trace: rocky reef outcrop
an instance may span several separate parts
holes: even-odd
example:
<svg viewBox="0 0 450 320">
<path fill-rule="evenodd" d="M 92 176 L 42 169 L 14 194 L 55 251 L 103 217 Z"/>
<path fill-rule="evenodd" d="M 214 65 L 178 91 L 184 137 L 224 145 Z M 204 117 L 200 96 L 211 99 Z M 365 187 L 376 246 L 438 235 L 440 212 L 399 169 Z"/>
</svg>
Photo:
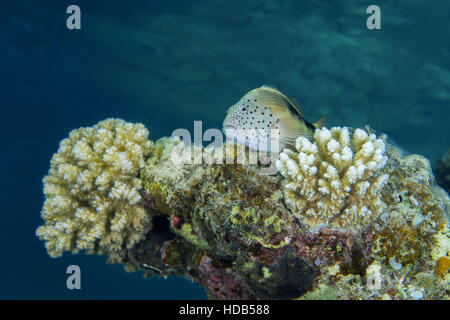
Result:
<svg viewBox="0 0 450 320">
<path fill-rule="evenodd" d="M 163 138 L 149 145 L 144 164 L 135 175 L 140 181 L 139 204 L 147 214 L 146 228 L 133 228 L 130 218 L 123 229 L 138 234 L 131 239 L 140 239 L 131 245 L 126 240 L 114 254 L 121 257 L 113 260 L 125 264 L 128 270 L 144 270 L 149 275 L 179 275 L 200 283 L 212 299 L 449 299 L 450 236 L 448 209 L 450 205 L 449 195 L 436 185 L 429 161 L 422 156 L 404 153 L 387 140 L 360 129 L 340 128 L 317 132 L 317 143 L 297 140 L 298 149 L 286 151 L 278 158 L 280 173 L 269 175 L 261 174 L 261 164 L 240 164 L 235 161 L 239 151 L 235 146 L 226 145 L 213 151 L 223 157 L 211 157 L 211 149 L 187 145 L 175 138 Z M 312 192 L 318 195 L 310 197 L 306 206 L 320 212 L 319 200 L 330 204 L 326 209 L 329 215 L 318 212 L 316 220 L 293 204 Z M 286 188 L 287 183 L 302 182 L 296 177 L 300 174 L 318 175 L 308 183 L 309 192 L 303 194 L 299 188 Z M 335 196 L 343 200 L 342 205 L 331 209 Z M 46 219 L 46 228 L 56 227 L 56 220 Z M 345 214 L 347 208 L 357 208 L 350 213 Z M 359 214 L 367 215 L 368 219 L 360 219 Z M 116 221 L 112 213 L 110 221 Z"/>
</svg>

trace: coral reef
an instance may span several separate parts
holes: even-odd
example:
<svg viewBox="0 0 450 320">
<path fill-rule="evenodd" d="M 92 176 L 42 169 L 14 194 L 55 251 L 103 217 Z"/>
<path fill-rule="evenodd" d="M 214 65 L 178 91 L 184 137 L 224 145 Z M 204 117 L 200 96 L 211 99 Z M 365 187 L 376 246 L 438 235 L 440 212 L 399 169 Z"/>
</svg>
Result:
<svg viewBox="0 0 450 320">
<path fill-rule="evenodd" d="M 437 163 L 435 168 L 436 178 L 437 184 L 443 188 L 448 192 L 450 192 L 450 149 L 448 149 L 445 154 L 441 157 Z"/>
<path fill-rule="evenodd" d="M 327 299 L 384 299 L 447 298 L 448 281 L 446 260 L 448 256 L 447 209 L 449 205 L 448 195 L 435 184 L 428 160 L 418 155 L 405 155 L 393 145 L 361 130 L 354 130 L 353 135 L 345 128 L 317 130 L 317 141 L 322 135 L 322 148 L 318 147 L 315 160 L 319 157 L 325 175 L 331 166 L 336 167 L 340 177 L 359 168 L 361 173 L 347 191 L 345 201 L 362 209 L 365 205 L 373 212 L 367 219 L 349 218 L 344 222 L 332 216 L 314 224 L 304 223 L 303 216 L 296 217 L 287 206 L 285 185 L 293 180 L 280 175 L 270 176 L 261 175 L 257 165 L 192 165 L 174 161 L 184 148 L 182 143 L 173 139 L 163 139 L 155 143 L 161 151 L 159 155 L 150 158 L 142 174 L 145 187 L 154 202 L 153 212 L 160 217 L 170 215 L 170 230 L 176 238 L 168 241 L 161 251 L 164 273 L 182 274 L 204 285 L 210 297 L 241 299 L 249 298 L 272 299 L 304 298 Z M 364 197 L 353 194 L 353 187 L 365 181 L 374 185 L 373 197 Z M 341 157 L 331 155 L 328 145 L 332 139 L 345 147 L 332 149 Z M 374 290 L 370 283 L 374 274 L 383 280 L 379 290 Z M 312 150 L 314 144 L 301 139 L 297 149 Z M 193 159 L 202 148 L 189 148 L 188 156 Z M 229 158 L 237 155 L 227 145 L 223 150 Z M 351 152 L 351 157 L 344 159 L 346 145 Z M 331 185 L 322 183 L 316 177 L 316 187 Z M 294 157 L 295 151 L 284 151 Z M 205 252 L 208 258 L 205 266 Z"/>
<path fill-rule="evenodd" d="M 149 229 L 150 218 L 144 209 L 140 192 L 142 188 L 138 175 L 144 164 L 144 158 L 150 154 L 151 142 L 147 139 L 148 131 L 142 124 L 131 124 L 119 119 L 107 119 L 92 127 L 73 130 L 68 137 L 61 142 L 58 152 L 52 158 L 49 173 L 43 178 L 45 201 L 41 214 L 45 224 L 37 229 L 36 233 L 45 243 L 49 256 L 58 257 L 65 251 L 77 252 L 84 249 L 89 253 L 107 254 L 110 261 L 121 261 L 121 249 L 130 248 L 145 235 L 145 231 Z"/>
<path fill-rule="evenodd" d="M 146 216 L 140 225 L 147 227 L 133 229 L 134 242 L 120 243 L 120 262 L 127 265 L 129 270 L 144 270 L 146 275 L 179 275 L 200 283 L 212 299 L 449 299 L 449 216 L 450 200 L 447 193 L 435 184 L 429 161 L 418 155 L 407 155 L 384 138 L 380 139 L 360 129 L 335 128 L 317 130 L 313 141 L 297 139 L 296 151 L 286 149 L 279 157 L 280 174 L 262 175 L 262 164 L 236 164 L 236 157 L 242 153 L 236 146 L 227 145 L 213 150 L 219 156 L 211 158 L 211 149 L 186 145 L 176 138 L 163 138 L 148 146 L 145 160 L 128 179 L 140 179 L 142 187 L 139 204 Z M 58 238 L 65 239 L 65 234 L 58 231 L 59 210 L 47 221 L 45 226 L 38 229 L 54 235 L 43 239 L 52 246 Z M 50 176 L 57 174 L 57 163 L 73 163 L 70 157 L 52 162 Z M 302 202 L 316 210 L 317 217 L 309 216 L 296 201 Z M 133 206 L 127 206 L 127 217 L 134 217 Z M 95 244 L 105 243 L 103 239 L 111 239 L 107 232 Z M 96 252 L 112 253 L 97 245 Z M 69 215 L 71 221 L 78 221 L 72 210 Z M 83 201 L 91 209 L 96 203 Z M 58 182 L 67 180 L 58 174 Z M 112 193 L 104 192 L 102 197 L 109 197 Z M 48 200 L 56 197 L 47 192 Z"/>
<path fill-rule="evenodd" d="M 335 127 L 330 130 L 326 128 L 315 130 L 313 143 L 303 137 L 299 137 L 296 141 L 297 152 L 285 148 L 276 164 L 279 171 L 286 179 L 282 182 L 285 202 L 299 220 L 313 228 L 326 224 L 334 226 L 355 228 L 364 226 L 383 212 L 384 204 L 380 201 L 379 192 L 388 179 L 388 174 L 378 175 L 379 170 L 384 167 L 387 161 L 384 142 L 373 134 L 367 134 L 364 130 L 358 129 L 351 135 L 348 128 Z"/>
</svg>

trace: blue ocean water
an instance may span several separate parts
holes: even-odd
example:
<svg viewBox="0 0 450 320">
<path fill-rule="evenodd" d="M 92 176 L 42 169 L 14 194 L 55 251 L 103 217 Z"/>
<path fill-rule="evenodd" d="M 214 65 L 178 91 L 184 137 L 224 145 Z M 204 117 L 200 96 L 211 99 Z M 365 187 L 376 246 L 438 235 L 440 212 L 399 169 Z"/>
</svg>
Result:
<svg viewBox="0 0 450 320">
<path fill-rule="evenodd" d="M 94 124 L 109 117 L 119 117 L 131 122 L 143 122 L 149 129 L 152 140 L 170 135 L 175 128 L 193 129 L 193 120 L 203 120 L 203 128 L 220 128 L 227 108 L 248 91 L 263 84 L 270 84 L 297 98 L 307 118 L 314 121 L 326 113 L 328 126 L 344 125 L 358 128 L 366 124 L 390 137 L 398 144 L 411 152 L 425 155 L 433 164 L 450 145 L 450 2 L 442 0 L 430 2 L 418 0 L 376 1 L 338 0 L 249 0 L 131 1 L 81 0 L 62 1 L 4 0 L 0 3 L 0 103 L 2 110 L 0 137 L 2 178 L 0 184 L 2 211 L 0 226 L 1 271 L 0 298 L 40 298 L 203 299 L 207 297 L 200 286 L 176 277 L 165 280 L 157 278 L 143 279 L 141 273 L 126 274 L 120 265 L 106 265 L 104 257 L 66 254 L 60 259 L 49 258 L 42 243 L 35 235 L 35 229 L 42 223 L 40 212 L 43 201 L 41 178 L 48 172 L 50 158 L 63 138 L 73 129 Z M 65 269 L 72 264 L 80 265 L 82 272 L 82 290 L 67 290 Z M 74 3 L 82 9 L 81 30 L 68 30 L 66 8 Z M 381 8 L 381 30 L 366 29 L 367 8 L 372 3 Z"/>
</svg>

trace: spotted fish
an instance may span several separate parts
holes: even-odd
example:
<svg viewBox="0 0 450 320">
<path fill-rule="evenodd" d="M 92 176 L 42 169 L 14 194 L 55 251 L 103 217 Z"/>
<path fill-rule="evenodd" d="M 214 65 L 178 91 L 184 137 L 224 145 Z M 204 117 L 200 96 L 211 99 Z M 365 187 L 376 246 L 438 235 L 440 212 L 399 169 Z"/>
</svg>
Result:
<svg viewBox="0 0 450 320">
<path fill-rule="evenodd" d="M 223 130 L 228 139 L 236 139 L 237 143 L 243 144 L 254 150 L 261 150 L 266 151 L 275 149 L 268 149 L 270 145 L 277 141 L 278 148 L 277 153 L 284 148 L 293 148 L 296 138 L 303 136 L 309 138 L 313 136 L 315 129 L 323 126 L 324 118 L 322 118 L 316 123 L 311 123 L 306 120 L 302 112 L 295 101 L 285 95 L 277 89 L 269 86 L 263 86 L 247 93 L 235 104 L 228 109 L 226 117 L 223 123 Z"/>
</svg>

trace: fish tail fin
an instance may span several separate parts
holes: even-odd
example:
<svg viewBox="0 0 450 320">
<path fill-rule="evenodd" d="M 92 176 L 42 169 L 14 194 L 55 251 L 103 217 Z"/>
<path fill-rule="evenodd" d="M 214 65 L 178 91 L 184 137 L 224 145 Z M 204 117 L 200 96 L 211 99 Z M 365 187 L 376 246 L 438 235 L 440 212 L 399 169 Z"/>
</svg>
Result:
<svg viewBox="0 0 450 320">
<path fill-rule="evenodd" d="M 327 116 L 325 115 L 326 116 L 322 116 L 318 121 L 313 124 L 316 128 L 323 128 L 325 126 L 326 122 L 326 120 Z"/>
</svg>

